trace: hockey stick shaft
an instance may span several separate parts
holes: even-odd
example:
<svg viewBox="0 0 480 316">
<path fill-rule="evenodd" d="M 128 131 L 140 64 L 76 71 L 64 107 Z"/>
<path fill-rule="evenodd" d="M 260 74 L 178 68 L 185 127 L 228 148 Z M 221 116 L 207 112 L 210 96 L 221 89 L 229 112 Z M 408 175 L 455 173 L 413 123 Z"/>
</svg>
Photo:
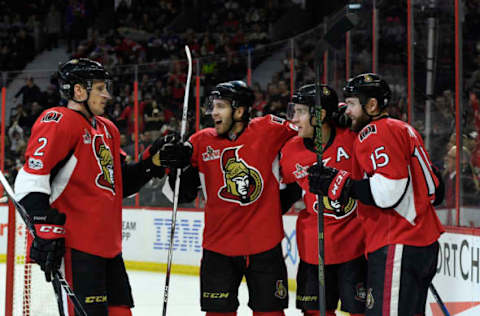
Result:
<svg viewBox="0 0 480 316">
<path fill-rule="evenodd" d="M 25 209 L 14 197 L 14 192 L 6 179 L 0 170 L 0 181 L 4 188 L 9 198 L 12 202 L 25 224 L 30 234 L 35 238 L 36 234 L 33 223 L 30 217 Z M 76 312 L 81 316 L 88 316 L 80 301 L 64 278 L 58 269 L 54 274 L 54 278 L 53 282 L 59 284 L 73 304 Z M 54 286 L 55 293 L 57 297 L 57 301 L 59 302 L 59 310 L 60 308 L 61 297 L 62 293 L 58 293 L 57 288 Z"/>
<path fill-rule="evenodd" d="M 171 270 L 173 251 L 173 244 L 174 236 L 176 225 L 176 218 L 177 214 L 180 183 L 181 170 L 182 169 L 178 168 L 176 173 L 174 193 L 173 200 L 173 206 L 171 222 L 170 236 L 168 253 L 167 260 L 167 266 L 165 282 L 164 293 L 164 298 L 162 314 L 164 316 L 166 316 L 170 281 Z M 186 129 L 187 123 L 188 105 L 192 70 L 192 60 L 190 50 L 188 46 L 185 46 L 185 49 L 188 61 L 188 72 L 184 98 L 181 126 L 180 138 L 182 142 L 185 140 Z"/>
<path fill-rule="evenodd" d="M 317 204 L 318 206 L 317 211 L 318 239 L 318 270 L 319 292 L 318 300 L 319 306 L 320 316 L 326 316 L 326 300 L 325 277 L 325 267 L 324 260 L 325 256 L 324 239 L 324 218 L 323 214 L 324 210 L 323 205 L 323 197 L 319 195 L 317 197 Z M 315 133 L 314 138 L 315 150 L 317 154 L 317 163 L 321 165 L 322 164 L 323 146 L 322 124 L 321 111 L 322 109 L 320 93 L 320 56 L 316 56 L 315 63 L 315 117 L 316 125 L 314 129 Z"/>
<path fill-rule="evenodd" d="M 445 316 L 450 316 L 450 314 L 444 303 L 436 289 L 433 284 L 434 283 L 430 283 L 429 288 L 436 301 L 439 305 L 444 315 Z"/>
</svg>

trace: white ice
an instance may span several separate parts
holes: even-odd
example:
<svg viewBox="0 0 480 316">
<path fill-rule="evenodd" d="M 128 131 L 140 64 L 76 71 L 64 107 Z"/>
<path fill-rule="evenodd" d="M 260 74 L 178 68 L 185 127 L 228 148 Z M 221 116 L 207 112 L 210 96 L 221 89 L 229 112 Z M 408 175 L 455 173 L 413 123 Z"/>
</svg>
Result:
<svg viewBox="0 0 480 316">
<path fill-rule="evenodd" d="M 142 316 L 161 315 L 163 306 L 163 298 L 165 283 L 165 274 L 161 273 L 138 271 L 128 271 L 134 297 L 135 307 L 132 311 L 134 316 Z M 170 288 L 168 298 L 167 311 L 167 315 L 176 316 L 201 316 L 206 313 L 200 311 L 199 286 L 199 280 L 198 276 L 190 276 L 186 275 L 172 274 L 170 280 Z M 251 316 L 253 312 L 247 307 L 248 297 L 248 293 L 246 283 L 242 282 L 239 292 L 239 297 L 240 305 L 237 316 Z M 0 303 L 0 315 L 4 315 L 5 289 L 5 264 L 0 264 Z M 300 311 L 295 309 L 295 293 L 290 291 L 289 294 L 289 307 L 285 312 L 285 316 L 301 316 Z"/>
</svg>

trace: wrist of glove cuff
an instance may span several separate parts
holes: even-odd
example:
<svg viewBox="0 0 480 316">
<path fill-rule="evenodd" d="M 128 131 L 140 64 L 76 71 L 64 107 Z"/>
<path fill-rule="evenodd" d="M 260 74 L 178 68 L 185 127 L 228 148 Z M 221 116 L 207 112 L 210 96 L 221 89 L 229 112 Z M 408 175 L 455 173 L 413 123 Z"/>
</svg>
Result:
<svg viewBox="0 0 480 316">
<path fill-rule="evenodd" d="M 33 211 L 32 214 L 36 235 L 32 243 L 30 250 L 30 258 L 38 264 L 45 273 L 45 275 L 47 282 L 51 281 L 55 272 L 60 268 L 61 262 L 65 252 L 65 231 L 64 224 L 66 219 L 65 214 L 60 213 L 55 209 L 51 209 L 44 211 Z"/>
</svg>

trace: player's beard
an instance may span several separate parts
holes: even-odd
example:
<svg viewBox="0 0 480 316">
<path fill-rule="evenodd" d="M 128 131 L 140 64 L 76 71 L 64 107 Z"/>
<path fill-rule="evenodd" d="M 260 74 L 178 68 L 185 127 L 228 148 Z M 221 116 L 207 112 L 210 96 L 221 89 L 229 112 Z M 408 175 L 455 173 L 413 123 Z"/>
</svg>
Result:
<svg viewBox="0 0 480 316">
<path fill-rule="evenodd" d="M 365 127 L 370 121 L 370 117 L 362 111 L 362 113 L 360 117 L 353 119 L 352 120 L 351 129 L 355 132 L 357 133 Z"/>
</svg>

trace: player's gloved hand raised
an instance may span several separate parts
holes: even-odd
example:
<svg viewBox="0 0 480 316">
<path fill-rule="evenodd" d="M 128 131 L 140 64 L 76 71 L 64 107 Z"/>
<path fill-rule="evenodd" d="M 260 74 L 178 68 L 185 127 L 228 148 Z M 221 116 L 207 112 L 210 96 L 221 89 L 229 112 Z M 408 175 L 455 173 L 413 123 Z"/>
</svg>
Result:
<svg viewBox="0 0 480 316">
<path fill-rule="evenodd" d="M 342 205 L 346 205 L 350 196 L 350 192 L 352 184 L 351 175 L 350 173 L 344 170 L 339 170 L 321 165 L 315 164 L 308 169 L 309 188 L 312 193 L 324 196 L 328 196 L 329 200 L 336 201 Z"/>
<path fill-rule="evenodd" d="M 60 268 L 61 262 L 65 252 L 65 230 L 64 226 L 66 218 L 64 214 L 59 212 L 55 209 L 50 209 L 40 214 L 37 211 L 33 217 L 33 221 L 35 228 L 36 236 L 33 241 L 30 250 L 30 258 L 38 264 L 39 264 L 46 277 L 47 282 L 51 281 L 56 271 Z"/>
<path fill-rule="evenodd" d="M 161 147 L 159 151 L 159 159 L 161 165 L 172 169 L 183 168 L 191 164 L 190 162 L 193 150 L 191 144 L 187 142 L 183 143 L 181 142 L 179 137 L 175 134 L 167 135 L 168 141 L 164 143 Z"/>
</svg>

